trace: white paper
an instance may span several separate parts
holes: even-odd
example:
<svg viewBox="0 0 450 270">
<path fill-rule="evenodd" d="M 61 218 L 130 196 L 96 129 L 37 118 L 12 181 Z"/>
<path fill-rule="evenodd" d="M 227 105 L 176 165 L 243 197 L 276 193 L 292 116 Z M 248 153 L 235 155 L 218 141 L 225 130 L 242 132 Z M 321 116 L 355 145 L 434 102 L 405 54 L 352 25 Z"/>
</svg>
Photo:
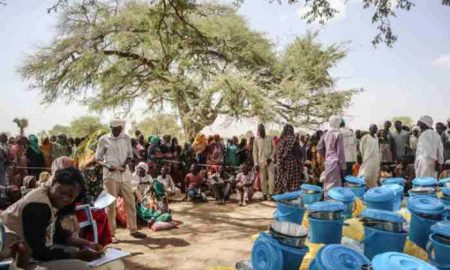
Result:
<svg viewBox="0 0 450 270">
<path fill-rule="evenodd" d="M 121 259 L 127 257 L 131 255 L 129 252 L 125 252 L 117 249 L 111 248 L 109 248 L 105 250 L 105 255 L 98 259 L 93 261 L 88 264 L 91 267 L 97 267 L 113 261 Z"/>
<path fill-rule="evenodd" d="M 108 193 L 104 190 L 98 196 L 94 203 L 93 209 L 94 208 L 99 209 L 103 209 L 115 202 L 116 198 Z"/>
</svg>

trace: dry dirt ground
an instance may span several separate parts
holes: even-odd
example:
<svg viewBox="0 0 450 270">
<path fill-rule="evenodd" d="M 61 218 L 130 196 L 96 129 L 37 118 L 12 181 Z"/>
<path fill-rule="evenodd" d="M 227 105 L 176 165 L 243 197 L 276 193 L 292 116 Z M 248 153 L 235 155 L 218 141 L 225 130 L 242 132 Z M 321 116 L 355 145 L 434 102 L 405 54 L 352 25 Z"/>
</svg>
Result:
<svg viewBox="0 0 450 270">
<path fill-rule="evenodd" d="M 126 230 L 121 229 L 116 233 L 120 243 L 114 246 L 130 252 L 140 253 L 125 260 L 126 269 L 163 270 L 167 269 L 180 270 L 207 270 L 222 267 L 230 267 L 234 269 L 235 262 L 249 258 L 252 246 L 251 236 L 263 230 L 267 230 L 272 220 L 272 215 L 276 205 L 271 202 L 254 202 L 245 207 L 239 207 L 237 203 L 233 202 L 223 206 L 216 205 L 214 201 L 195 205 L 189 202 L 180 202 L 172 203 L 171 207 L 174 220 L 183 222 L 178 229 L 168 231 L 154 232 L 144 226 L 141 230 L 150 236 L 143 240 L 137 240 L 130 237 Z"/>
</svg>

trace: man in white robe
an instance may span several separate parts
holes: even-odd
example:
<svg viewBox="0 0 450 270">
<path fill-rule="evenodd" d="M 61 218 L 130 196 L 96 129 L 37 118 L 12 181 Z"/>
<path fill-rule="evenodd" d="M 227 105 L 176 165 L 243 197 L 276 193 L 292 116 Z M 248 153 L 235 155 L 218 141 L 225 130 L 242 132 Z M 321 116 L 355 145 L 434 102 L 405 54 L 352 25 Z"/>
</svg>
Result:
<svg viewBox="0 0 450 270">
<path fill-rule="evenodd" d="M 432 177 L 437 178 L 441 167 L 444 162 L 443 151 L 443 146 L 440 135 L 432 129 L 433 123 L 433 119 L 429 116 L 422 116 L 419 120 L 417 124 L 421 128 L 421 133 L 418 140 L 416 153 L 415 168 L 416 177 Z"/>
<path fill-rule="evenodd" d="M 372 124 L 369 129 L 369 134 L 365 135 L 361 140 L 360 145 L 360 150 L 362 157 L 362 164 L 359 170 L 358 177 L 364 178 L 366 182 L 366 186 L 369 188 L 376 187 L 380 168 L 380 157 L 379 144 L 378 137 L 376 136 L 378 129 L 376 125 Z"/>
</svg>

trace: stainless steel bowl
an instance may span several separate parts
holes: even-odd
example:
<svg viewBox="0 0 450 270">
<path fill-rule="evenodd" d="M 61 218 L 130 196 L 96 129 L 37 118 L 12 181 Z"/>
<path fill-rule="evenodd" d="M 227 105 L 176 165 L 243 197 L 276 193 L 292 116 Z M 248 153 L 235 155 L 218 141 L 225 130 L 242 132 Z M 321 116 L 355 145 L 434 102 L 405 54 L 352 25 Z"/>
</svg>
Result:
<svg viewBox="0 0 450 270">
<path fill-rule="evenodd" d="M 332 220 L 341 219 L 342 217 L 342 211 L 337 211 L 335 212 L 329 211 L 327 212 L 309 212 L 309 216 L 313 218 L 327 220 Z"/>
<path fill-rule="evenodd" d="M 345 182 L 344 186 L 351 188 L 352 187 L 361 187 L 361 185 L 359 184 L 347 182 Z"/>
<path fill-rule="evenodd" d="M 304 206 L 303 202 L 301 197 L 298 198 L 293 200 L 281 200 L 278 202 L 293 206 L 303 208 Z"/>
<path fill-rule="evenodd" d="M 450 238 L 439 234 L 435 234 L 432 236 L 436 238 L 435 239 L 441 243 L 446 245 L 450 245 Z"/>
<path fill-rule="evenodd" d="M 289 222 L 283 221 L 275 221 L 270 225 L 269 231 L 273 238 L 282 244 L 296 248 L 304 246 L 307 236 L 307 230 L 301 226 L 297 224 Z"/>
<path fill-rule="evenodd" d="M 361 220 L 365 226 L 385 231 L 399 233 L 403 231 L 403 224 L 401 223 L 392 222 L 376 220 L 374 219 L 362 218 Z"/>
</svg>

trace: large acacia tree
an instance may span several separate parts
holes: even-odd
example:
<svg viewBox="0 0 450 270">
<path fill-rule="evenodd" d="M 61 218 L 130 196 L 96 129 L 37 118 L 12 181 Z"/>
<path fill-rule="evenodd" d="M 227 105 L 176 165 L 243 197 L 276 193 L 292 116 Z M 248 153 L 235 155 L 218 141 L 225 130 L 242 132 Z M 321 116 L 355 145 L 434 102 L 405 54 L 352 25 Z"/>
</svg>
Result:
<svg viewBox="0 0 450 270">
<path fill-rule="evenodd" d="M 331 114 L 342 111 L 349 103 L 353 90 L 338 91 L 334 89 L 334 82 L 328 71 L 346 54 L 339 46 L 325 47 L 316 41 L 314 35 L 295 40 L 281 55 L 277 55 L 271 43 L 260 33 L 250 30 L 242 17 L 237 15 L 235 9 L 227 6 L 207 4 L 201 5 L 185 1 L 119 2 L 87 1 L 64 5 L 58 25 L 58 33 L 49 45 L 41 48 L 28 57 L 20 71 L 23 77 L 31 81 L 31 87 L 41 90 L 44 103 L 51 103 L 61 98 L 71 101 L 82 101 L 95 110 L 107 109 L 135 99 L 146 99 L 150 109 L 159 110 L 165 106 L 170 106 L 178 112 L 186 135 L 191 138 L 204 127 L 212 124 L 220 113 L 234 118 L 247 117 L 256 117 L 262 121 L 291 122 L 297 125 L 319 125 Z"/>
</svg>

